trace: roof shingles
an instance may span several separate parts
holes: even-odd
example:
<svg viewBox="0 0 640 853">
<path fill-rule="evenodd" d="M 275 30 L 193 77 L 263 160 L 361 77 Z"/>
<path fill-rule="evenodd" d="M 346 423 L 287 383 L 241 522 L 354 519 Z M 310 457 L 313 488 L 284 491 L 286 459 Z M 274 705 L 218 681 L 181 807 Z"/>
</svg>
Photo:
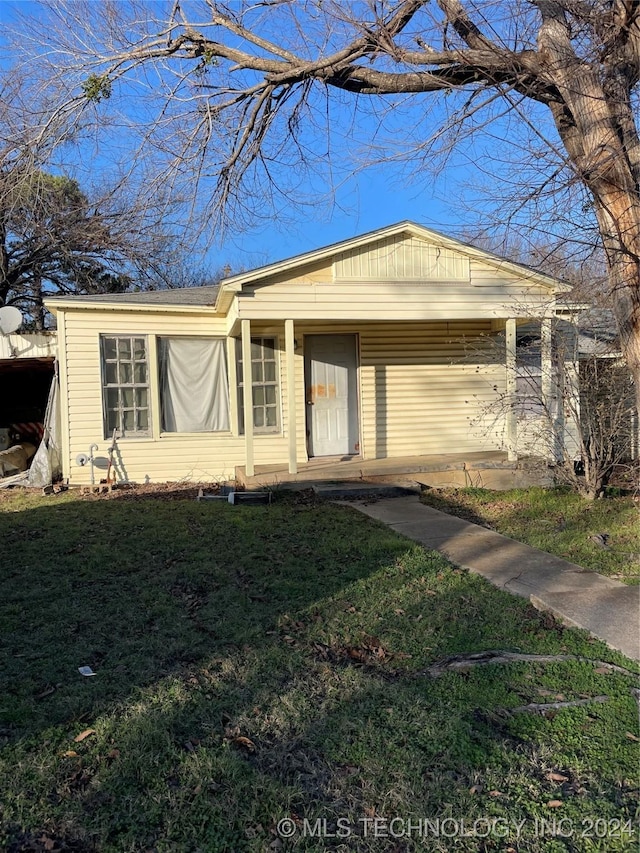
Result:
<svg viewBox="0 0 640 853">
<path fill-rule="evenodd" d="M 72 297 L 76 302 L 132 304 L 204 306 L 215 306 L 219 285 L 209 285 L 208 286 L 181 288 L 163 290 L 134 292 L 128 293 L 85 295 Z M 55 304 L 55 298 L 51 298 L 51 303 Z"/>
</svg>

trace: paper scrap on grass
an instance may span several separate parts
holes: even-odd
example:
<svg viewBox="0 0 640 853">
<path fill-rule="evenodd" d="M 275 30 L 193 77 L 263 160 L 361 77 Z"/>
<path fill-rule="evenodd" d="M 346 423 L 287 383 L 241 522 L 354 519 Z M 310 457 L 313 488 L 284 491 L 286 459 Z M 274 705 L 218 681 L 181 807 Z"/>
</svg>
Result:
<svg viewBox="0 0 640 853">
<path fill-rule="evenodd" d="M 91 676 L 95 676 L 96 674 L 92 669 L 90 666 L 82 666 L 78 668 L 79 673 L 84 676 L 87 677 Z"/>
</svg>

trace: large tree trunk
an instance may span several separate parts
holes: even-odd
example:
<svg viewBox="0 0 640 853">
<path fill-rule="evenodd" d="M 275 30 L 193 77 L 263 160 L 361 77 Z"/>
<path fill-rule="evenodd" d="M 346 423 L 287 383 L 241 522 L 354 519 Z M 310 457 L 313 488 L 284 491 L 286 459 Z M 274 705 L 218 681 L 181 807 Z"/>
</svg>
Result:
<svg viewBox="0 0 640 853">
<path fill-rule="evenodd" d="M 599 222 L 609 269 L 609 289 L 620 336 L 620 346 L 634 379 L 636 406 L 640 413 L 640 204 L 636 192 L 624 193 L 619 190 L 606 192 L 600 187 L 596 200 L 596 212 Z"/>
<path fill-rule="evenodd" d="M 630 263 L 627 259 L 621 258 L 610 264 L 609 278 L 614 310 L 619 328 L 621 349 L 634 379 L 636 404 L 638 412 L 640 412 L 640 265 Z"/>
<path fill-rule="evenodd" d="M 538 34 L 539 56 L 545 61 L 545 71 L 557 87 L 558 97 L 549 102 L 556 126 L 577 175 L 591 193 L 609 269 L 610 293 L 619 328 L 621 347 L 634 377 L 637 403 L 640 409 L 640 146 L 631 96 L 631 91 L 638 74 L 637 37 L 638 20 L 635 14 L 627 20 L 628 8 L 618 3 L 616 11 L 626 22 L 603 48 L 603 64 L 585 62 L 575 51 L 566 5 L 555 0 L 536 0 L 543 20 Z M 592 15 L 601 15 L 594 9 Z"/>
</svg>

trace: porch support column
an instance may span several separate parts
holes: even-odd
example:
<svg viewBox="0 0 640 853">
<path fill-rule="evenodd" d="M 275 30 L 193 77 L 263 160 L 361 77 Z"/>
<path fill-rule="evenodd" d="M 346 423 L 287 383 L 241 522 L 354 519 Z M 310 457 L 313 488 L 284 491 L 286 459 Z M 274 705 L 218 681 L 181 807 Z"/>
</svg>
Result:
<svg viewBox="0 0 640 853">
<path fill-rule="evenodd" d="M 287 382 L 287 420 L 288 426 L 289 474 L 297 474 L 298 469 L 297 456 L 297 436 L 296 403 L 295 356 L 294 321 L 288 318 L 285 322 L 285 347 Z"/>
<path fill-rule="evenodd" d="M 506 320 L 505 334 L 506 348 L 506 401 L 507 405 L 506 418 L 506 438 L 508 457 L 508 461 L 517 461 L 516 447 L 517 443 L 517 423 L 516 400 L 517 385 L 516 362 L 516 318 L 510 318 Z"/>
<path fill-rule="evenodd" d="M 243 402 L 245 445 L 245 473 L 248 478 L 254 476 L 254 434 L 253 411 L 252 372 L 250 319 L 241 319 L 241 335 L 243 378 Z"/>
<path fill-rule="evenodd" d="M 555 401 L 552 354 L 552 318 L 542 318 L 541 323 L 541 388 L 542 402 L 549 432 L 548 447 L 553 459 L 557 459 L 557 444 L 558 440 L 556 420 L 557 408 L 557 401 Z"/>
</svg>

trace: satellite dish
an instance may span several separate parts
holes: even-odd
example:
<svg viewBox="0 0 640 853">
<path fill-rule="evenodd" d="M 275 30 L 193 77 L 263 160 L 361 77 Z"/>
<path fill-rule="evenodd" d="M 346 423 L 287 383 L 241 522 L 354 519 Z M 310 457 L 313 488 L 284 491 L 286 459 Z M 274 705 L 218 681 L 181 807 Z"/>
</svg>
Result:
<svg viewBox="0 0 640 853">
<path fill-rule="evenodd" d="M 0 334 L 7 335 L 13 333 L 21 326 L 23 320 L 21 311 L 13 306 L 4 306 L 0 308 Z"/>
</svg>

